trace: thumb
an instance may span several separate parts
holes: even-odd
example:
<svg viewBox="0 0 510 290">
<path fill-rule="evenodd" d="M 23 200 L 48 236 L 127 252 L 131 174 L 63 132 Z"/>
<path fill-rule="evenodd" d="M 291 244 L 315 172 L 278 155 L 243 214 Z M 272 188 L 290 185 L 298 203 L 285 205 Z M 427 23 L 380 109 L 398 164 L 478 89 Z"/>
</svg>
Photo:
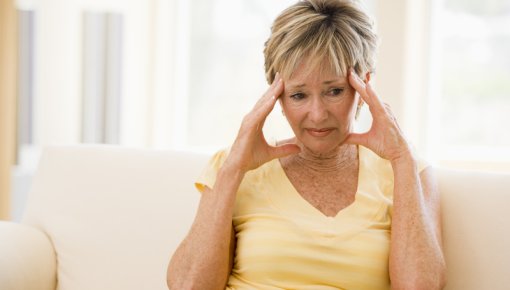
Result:
<svg viewBox="0 0 510 290">
<path fill-rule="evenodd" d="M 272 147 L 271 154 L 273 158 L 279 158 L 299 153 L 301 149 L 298 145 L 294 144 L 283 144 L 283 145 Z"/>
<path fill-rule="evenodd" d="M 368 143 L 368 134 L 365 133 L 361 134 L 356 133 L 352 133 L 346 138 L 347 139 L 343 142 L 347 144 L 361 145 L 365 147 L 367 147 Z"/>
</svg>

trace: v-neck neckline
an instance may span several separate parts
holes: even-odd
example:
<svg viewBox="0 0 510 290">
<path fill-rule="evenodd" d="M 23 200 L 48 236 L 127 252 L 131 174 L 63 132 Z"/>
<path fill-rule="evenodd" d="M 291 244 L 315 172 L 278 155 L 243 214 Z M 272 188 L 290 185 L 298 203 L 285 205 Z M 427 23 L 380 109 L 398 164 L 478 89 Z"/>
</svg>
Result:
<svg viewBox="0 0 510 290">
<path fill-rule="evenodd" d="M 358 146 L 359 151 L 358 156 L 359 162 L 357 191 L 353 202 L 348 206 L 339 211 L 333 218 L 325 215 L 306 200 L 299 194 L 287 176 L 279 160 L 275 159 L 271 161 L 265 171 L 265 177 L 268 178 L 265 184 L 269 186 L 263 193 L 273 209 L 278 213 L 280 217 L 300 227 L 307 228 L 310 232 L 314 232 L 320 242 L 324 237 L 327 240 L 339 238 L 346 238 L 359 232 L 368 227 L 379 219 L 381 215 L 384 215 L 387 208 L 387 201 L 381 193 L 378 183 L 378 175 L 372 168 L 372 159 L 366 147 Z"/>
<path fill-rule="evenodd" d="M 289 190 L 285 190 L 289 195 L 289 196 L 296 204 L 300 209 L 305 210 L 312 215 L 316 216 L 322 219 L 331 220 L 340 219 L 340 217 L 354 210 L 355 210 L 356 204 L 358 200 L 358 194 L 360 190 L 361 184 L 360 179 L 362 172 L 363 168 L 362 155 L 362 151 L 361 146 L 358 146 L 357 154 L 358 162 L 357 183 L 353 202 L 346 206 L 342 208 L 333 216 L 328 216 L 313 205 L 301 195 L 294 185 L 285 171 L 281 162 L 279 159 L 276 159 L 278 173 L 281 177 L 284 182 L 284 187 Z"/>
</svg>

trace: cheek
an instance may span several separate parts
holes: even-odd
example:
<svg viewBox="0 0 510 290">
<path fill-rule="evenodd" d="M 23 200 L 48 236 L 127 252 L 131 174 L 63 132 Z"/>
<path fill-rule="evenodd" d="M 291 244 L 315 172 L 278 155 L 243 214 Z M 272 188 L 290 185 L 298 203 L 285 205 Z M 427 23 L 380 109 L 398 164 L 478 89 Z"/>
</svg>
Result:
<svg viewBox="0 0 510 290">
<path fill-rule="evenodd" d="M 292 106 L 287 104 L 286 106 L 284 102 L 280 103 L 284 116 L 295 134 L 299 134 L 300 128 L 306 118 L 306 112 L 303 108 Z"/>
<path fill-rule="evenodd" d="M 343 123 L 348 122 L 354 121 L 355 114 L 357 107 L 357 103 L 354 98 L 350 98 L 341 104 L 337 104 L 337 105 L 332 111 L 334 115 L 335 118 Z"/>
<path fill-rule="evenodd" d="M 345 114 L 350 120 L 351 118 L 353 122 L 354 121 L 359 101 L 359 97 L 357 93 L 356 92 L 352 92 L 352 94 L 349 98 L 349 101 L 347 105 L 346 103 L 346 109 Z"/>
<path fill-rule="evenodd" d="M 304 114 L 302 112 L 299 108 L 282 106 L 282 110 L 285 117 L 291 126 L 292 127 L 299 125 L 300 122 L 303 117 Z"/>
</svg>

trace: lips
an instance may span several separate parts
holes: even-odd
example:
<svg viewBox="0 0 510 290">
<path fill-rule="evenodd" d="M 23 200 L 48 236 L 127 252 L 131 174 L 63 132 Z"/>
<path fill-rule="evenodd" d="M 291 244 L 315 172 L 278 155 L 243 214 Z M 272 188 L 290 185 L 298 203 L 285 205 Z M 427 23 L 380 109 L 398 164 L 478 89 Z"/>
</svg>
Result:
<svg viewBox="0 0 510 290">
<path fill-rule="evenodd" d="M 314 137 L 324 137 L 330 134 L 334 129 L 335 128 L 308 128 L 306 130 L 308 134 Z"/>
</svg>

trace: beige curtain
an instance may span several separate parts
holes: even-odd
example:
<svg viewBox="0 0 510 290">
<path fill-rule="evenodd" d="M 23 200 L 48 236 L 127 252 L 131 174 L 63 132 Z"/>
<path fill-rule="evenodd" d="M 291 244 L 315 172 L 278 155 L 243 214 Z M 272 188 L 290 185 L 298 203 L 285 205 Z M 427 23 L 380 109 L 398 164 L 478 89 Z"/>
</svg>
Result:
<svg viewBox="0 0 510 290">
<path fill-rule="evenodd" d="M 14 162 L 15 134 L 16 82 L 16 54 L 17 50 L 16 46 L 17 42 L 16 33 L 16 19 L 15 0 L 0 0 L 0 219 L 6 220 L 10 218 L 11 169 Z"/>
</svg>

